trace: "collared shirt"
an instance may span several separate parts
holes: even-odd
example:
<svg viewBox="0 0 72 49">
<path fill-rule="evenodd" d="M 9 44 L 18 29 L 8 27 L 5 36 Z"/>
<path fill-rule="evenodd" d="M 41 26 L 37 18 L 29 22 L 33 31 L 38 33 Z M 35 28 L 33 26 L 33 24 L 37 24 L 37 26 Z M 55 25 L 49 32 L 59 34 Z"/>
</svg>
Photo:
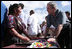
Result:
<svg viewBox="0 0 72 49">
<path fill-rule="evenodd" d="M 57 9 L 55 13 L 56 16 L 50 15 L 50 13 L 47 17 L 47 27 L 50 27 L 52 25 L 56 28 L 57 28 L 59 24 L 65 24 L 66 22 L 66 15 L 62 12 Z"/>
<path fill-rule="evenodd" d="M 27 24 L 31 25 L 28 27 L 28 34 L 31 35 L 37 35 L 38 34 L 37 30 L 38 24 L 38 19 L 35 17 L 37 17 L 36 14 L 32 14 L 28 19 L 28 20 Z"/>
</svg>

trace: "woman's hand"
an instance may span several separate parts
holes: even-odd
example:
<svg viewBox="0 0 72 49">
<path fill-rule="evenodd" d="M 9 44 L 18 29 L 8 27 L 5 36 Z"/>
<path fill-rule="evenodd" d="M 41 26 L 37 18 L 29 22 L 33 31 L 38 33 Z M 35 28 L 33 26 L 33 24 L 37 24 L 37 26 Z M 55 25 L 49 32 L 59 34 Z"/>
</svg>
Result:
<svg viewBox="0 0 72 49">
<path fill-rule="evenodd" d="M 27 37 L 23 37 L 22 40 L 25 41 L 29 42 L 31 40 Z"/>
</svg>

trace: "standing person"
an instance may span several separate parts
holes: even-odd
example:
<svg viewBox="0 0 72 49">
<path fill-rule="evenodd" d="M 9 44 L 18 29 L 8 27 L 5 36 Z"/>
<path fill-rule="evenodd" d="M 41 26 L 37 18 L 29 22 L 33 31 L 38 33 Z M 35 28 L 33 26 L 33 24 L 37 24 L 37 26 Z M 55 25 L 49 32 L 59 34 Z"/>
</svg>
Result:
<svg viewBox="0 0 72 49">
<path fill-rule="evenodd" d="M 8 24 L 4 26 L 7 27 L 5 29 L 5 33 L 4 40 L 6 45 L 16 43 L 18 39 L 20 39 L 24 41 L 29 41 L 31 40 L 27 37 L 22 36 L 21 33 L 26 33 L 25 28 L 22 24 L 21 20 L 18 18 L 18 17 L 21 12 L 21 6 L 18 5 L 20 4 L 12 4 L 14 5 L 10 5 L 9 10 L 9 15 L 6 17 L 8 17 L 6 22 L 8 22 L 5 24 Z"/>
<path fill-rule="evenodd" d="M 65 40 L 65 44 L 66 48 L 71 48 L 71 19 L 70 14 L 67 10 L 65 13 L 68 19 L 66 24 L 64 24 L 62 32 L 65 32 L 64 36 L 66 37 L 64 38 Z"/>
<path fill-rule="evenodd" d="M 71 24 L 71 20 L 70 13 L 71 12 L 67 11 L 65 13 L 67 17 Z"/>
<path fill-rule="evenodd" d="M 30 12 L 30 17 L 28 19 L 28 35 L 32 37 L 37 37 L 38 31 L 37 33 L 38 28 L 37 30 L 38 24 L 38 18 L 37 20 L 36 15 L 34 11 L 32 9 Z"/>
<path fill-rule="evenodd" d="M 63 46 L 65 45 L 63 45 L 64 41 L 63 41 L 65 37 L 62 37 L 64 36 L 59 34 L 63 34 L 61 31 L 63 27 L 63 24 L 67 23 L 66 22 L 65 18 L 66 18 L 65 14 L 58 9 L 57 10 L 56 3 L 54 2 L 49 2 L 47 5 L 47 10 L 49 14 L 48 13 L 47 20 L 47 25 L 45 35 L 46 37 L 46 32 L 49 32 L 50 26 L 53 25 L 55 27 L 53 35 L 54 38 L 56 38 L 60 46 L 64 48 Z"/>
</svg>

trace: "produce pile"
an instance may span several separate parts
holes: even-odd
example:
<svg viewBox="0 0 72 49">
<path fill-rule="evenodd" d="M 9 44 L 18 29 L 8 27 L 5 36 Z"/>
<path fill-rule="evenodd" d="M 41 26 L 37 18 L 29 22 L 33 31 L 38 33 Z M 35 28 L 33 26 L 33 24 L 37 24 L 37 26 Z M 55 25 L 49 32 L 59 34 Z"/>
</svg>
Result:
<svg viewBox="0 0 72 49">
<path fill-rule="evenodd" d="M 36 41 L 32 43 L 29 47 L 30 48 L 58 48 L 59 46 L 57 42 L 55 41 L 57 40 L 51 39 L 45 40 L 41 39 L 41 40 Z"/>
</svg>

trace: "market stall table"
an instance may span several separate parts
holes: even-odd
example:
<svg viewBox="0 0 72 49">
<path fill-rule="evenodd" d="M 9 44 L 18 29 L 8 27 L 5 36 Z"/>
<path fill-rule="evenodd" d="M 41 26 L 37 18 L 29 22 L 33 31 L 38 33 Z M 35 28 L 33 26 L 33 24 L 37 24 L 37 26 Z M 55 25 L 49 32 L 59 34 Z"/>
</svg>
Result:
<svg viewBox="0 0 72 49">
<path fill-rule="evenodd" d="M 31 40 L 30 42 L 18 43 L 17 43 L 7 46 L 1 48 L 27 48 L 28 45 L 29 47 L 32 43 L 33 42 L 37 40 Z"/>
<path fill-rule="evenodd" d="M 32 41 L 22 43 L 18 43 L 7 46 L 3 47 L 4 48 L 29 48 L 27 47 L 33 44 L 31 43 L 34 43 L 36 41 L 42 42 L 51 41 L 55 41 L 55 39 L 53 38 L 39 38 L 41 39 L 30 40 Z M 48 40 L 47 41 L 47 39 L 48 39 Z"/>
<path fill-rule="evenodd" d="M 28 46 L 26 45 L 22 45 L 24 46 L 20 45 L 13 44 L 8 46 L 2 47 L 5 48 L 26 48 Z"/>
</svg>

